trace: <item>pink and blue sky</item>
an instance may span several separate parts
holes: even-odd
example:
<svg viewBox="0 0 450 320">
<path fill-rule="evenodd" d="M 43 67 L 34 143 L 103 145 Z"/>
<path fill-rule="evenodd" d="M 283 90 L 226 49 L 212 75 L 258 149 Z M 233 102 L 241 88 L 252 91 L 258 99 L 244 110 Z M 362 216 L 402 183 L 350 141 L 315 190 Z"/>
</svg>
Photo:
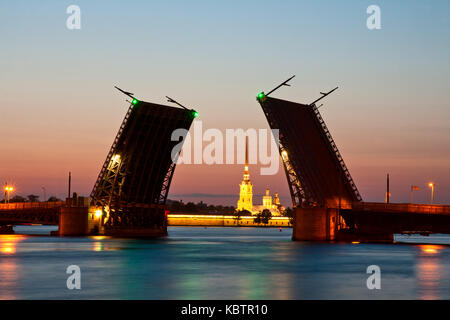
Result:
<svg viewBox="0 0 450 320">
<path fill-rule="evenodd" d="M 11 1 L 1 0 L 0 5 L 0 182 L 13 182 L 17 194 L 43 194 L 43 185 L 47 194 L 65 198 L 67 187 L 67 175 L 70 170 L 73 176 L 72 190 L 85 195 L 89 194 L 127 108 L 124 97 L 112 87 L 116 85 L 135 93 L 139 99 L 166 104 L 164 96 L 169 95 L 198 110 L 205 128 L 267 128 L 267 122 L 255 99 L 257 92 L 270 89 L 293 74 L 297 76 L 292 82 L 292 87 L 280 89 L 274 96 L 307 104 L 318 97 L 318 93 L 339 86 L 339 90 L 327 99 L 321 112 L 365 201 L 384 201 L 386 172 L 391 174 L 392 202 L 409 202 L 411 184 L 421 187 L 414 195 L 417 202 L 429 202 L 428 181 L 436 182 L 435 202 L 450 204 L 450 1 L 244 1 Z M 190 165 L 177 167 L 171 189 L 171 198 L 236 205 L 243 166 Z M 262 194 L 266 187 L 279 192 L 284 203 L 289 204 L 288 188 L 283 170 L 274 176 L 258 176 L 258 166 L 250 167 L 255 194 Z M 368 30 L 366 8 L 372 4 L 380 5 L 382 30 Z M 81 30 L 68 30 L 66 8 L 74 3 L 81 8 Z"/>
</svg>

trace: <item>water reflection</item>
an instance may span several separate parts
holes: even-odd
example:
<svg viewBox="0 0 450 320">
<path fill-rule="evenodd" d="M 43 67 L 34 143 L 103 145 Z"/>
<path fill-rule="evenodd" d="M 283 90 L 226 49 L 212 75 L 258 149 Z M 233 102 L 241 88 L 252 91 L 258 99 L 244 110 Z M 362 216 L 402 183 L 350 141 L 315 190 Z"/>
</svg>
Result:
<svg viewBox="0 0 450 320">
<path fill-rule="evenodd" d="M 104 245 L 105 245 L 105 241 L 103 240 L 111 239 L 110 237 L 106 236 L 91 236 L 90 238 L 94 240 L 96 240 L 92 243 L 92 247 L 93 251 L 100 252 L 105 250 Z M 111 248 L 111 250 L 114 250 L 114 248 Z"/>
<path fill-rule="evenodd" d="M 16 253 L 17 247 L 17 243 L 23 240 L 25 237 L 21 235 L 0 235 L 0 250 L 1 254 L 8 255 L 12 255 Z"/>
<path fill-rule="evenodd" d="M 195 250 L 182 250 L 170 266 L 176 269 L 177 278 L 169 280 L 171 286 L 178 289 L 177 299 L 231 299 L 248 299 L 255 300 L 270 297 L 277 299 L 294 299 L 292 271 L 281 270 L 272 264 L 284 264 L 292 262 L 292 249 L 284 246 L 282 242 L 266 243 L 266 246 L 259 249 L 251 249 L 256 244 L 243 244 L 245 241 L 240 242 L 228 248 L 222 243 L 221 249 L 212 251 L 203 245 L 194 245 Z"/>
<path fill-rule="evenodd" d="M 441 291 L 445 287 L 448 280 L 445 276 L 445 272 L 443 262 L 440 254 L 444 248 L 443 246 L 435 245 L 419 245 L 420 252 L 419 252 L 416 270 L 418 282 L 419 296 L 420 299 L 430 300 L 437 299 L 442 299 Z"/>
<path fill-rule="evenodd" d="M 94 242 L 93 245 L 93 250 L 98 252 L 103 251 L 103 242 L 99 241 L 100 242 Z"/>
<path fill-rule="evenodd" d="M 6 243 L 6 245 L 5 243 L 3 247 L 2 245 L 2 250 L 1 248 L 2 253 L 7 254 L 14 254 L 15 252 L 15 248 L 12 243 Z"/>
<path fill-rule="evenodd" d="M 275 299 L 282 300 L 287 300 L 294 299 L 293 294 L 293 290 L 292 285 L 293 281 L 291 273 L 276 273 L 271 277 L 271 281 L 272 295 L 277 298 Z"/>
<path fill-rule="evenodd" d="M 206 299 L 206 297 L 201 293 L 204 293 L 204 277 L 198 274 L 188 274 L 182 278 L 179 283 L 179 295 L 178 299 Z"/>
<path fill-rule="evenodd" d="M 7 259 L 0 259 L 0 300 L 16 299 L 15 291 L 17 286 L 17 282 L 19 277 L 17 272 L 18 267 L 15 260 Z"/>
<path fill-rule="evenodd" d="M 17 243 L 21 241 L 26 237 L 18 235 L 0 235 L 0 300 L 13 299 L 17 299 L 15 292 L 18 286 L 18 282 L 19 278 L 17 261 L 14 257 L 17 251 Z"/>
<path fill-rule="evenodd" d="M 439 251 L 443 249 L 443 247 L 438 245 L 420 245 L 419 247 L 422 251 L 424 253 L 431 254 L 435 254 L 439 253 Z"/>
<path fill-rule="evenodd" d="M 71 264 L 79 264 L 83 271 L 83 290 L 77 292 L 76 298 L 85 299 L 305 299 L 449 299 L 450 247 L 442 244 L 436 245 L 323 244 L 290 241 L 290 234 L 271 229 L 258 228 L 172 228 L 169 238 L 160 240 L 142 240 L 120 239 L 99 236 L 82 238 L 34 237 L 12 235 L 0 237 L 0 299 L 22 299 L 75 298 L 74 293 L 65 289 L 66 267 Z M 377 294 L 366 289 L 366 267 L 372 264 L 380 265 L 385 281 Z"/>
</svg>

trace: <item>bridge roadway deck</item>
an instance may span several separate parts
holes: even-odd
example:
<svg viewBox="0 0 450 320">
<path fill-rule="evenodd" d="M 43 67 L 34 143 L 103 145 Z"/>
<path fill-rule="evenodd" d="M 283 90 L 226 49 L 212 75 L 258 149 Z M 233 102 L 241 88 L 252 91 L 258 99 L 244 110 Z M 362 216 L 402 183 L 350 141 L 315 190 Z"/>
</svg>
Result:
<svg viewBox="0 0 450 320">
<path fill-rule="evenodd" d="M 424 214 L 429 214 L 450 215 L 450 205 L 439 205 L 417 204 L 409 204 L 387 203 L 361 202 L 352 204 L 352 209 L 357 211 L 366 212 L 405 213 Z"/>
<path fill-rule="evenodd" d="M 361 202 L 353 204 L 351 209 L 345 209 L 341 210 L 341 215 L 349 226 L 356 229 L 358 233 L 373 234 L 378 234 L 387 233 L 391 234 L 404 233 L 450 233 L 450 205 L 401 204 L 371 203 Z"/>
<path fill-rule="evenodd" d="M 378 239 L 382 235 L 389 235 L 401 233 L 443 233 L 450 234 L 450 205 L 400 204 L 370 203 L 353 203 L 351 208 L 341 208 L 340 213 L 350 234 L 362 235 L 362 239 Z M 61 208 L 65 206 L 65 202 L 41 202 L 39 203 L 22 203 L 0 204 L 0 227 L 9 225 L 30 224 L 60 225 Z M 313 228 L 314 224 L 303 219 L 298 219 L 296 225 L 307 233 Z M 330 214 L 320 212 L 327 208 L 317 210 L 311 213 L 314 215 L 310 218 L 319 223 L 323 223 L 321 215 L 325 214 L 324 217 Z M 325 223 L 328 227 L 332 228 L 331 223 Z M 346 237 L 346 232 L 340 235 Z"/>
<path fill-rule="evenodd" d="M 0 204 L 0 224 L 6 225 L 9 224 L 23 224 L 30 223 L 35 224 L 58 225 L 59 223 L 60 208 L 64 206 L 65 202 L 59 201 L 61 202 L 30 202 L 18 203 Z"/>
</svg>

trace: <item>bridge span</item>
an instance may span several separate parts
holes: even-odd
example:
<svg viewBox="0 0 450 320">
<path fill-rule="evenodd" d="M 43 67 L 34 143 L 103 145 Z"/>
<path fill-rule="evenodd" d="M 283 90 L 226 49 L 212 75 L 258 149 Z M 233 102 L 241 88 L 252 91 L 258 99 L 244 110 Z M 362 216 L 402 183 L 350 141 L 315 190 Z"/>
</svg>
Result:
<svg viewBox="0 0 450 320">
<path fill-rule="evenodd" d="M 369 203 L 362 202 L 353 204 L 352 209 L 344 209 L 339 212 L 346 224 L 345 228 L 342 228 L 342 232 L 337 234 L 337 238 L 342 240 L 353 237 L 357 241 L 372 240 L 391 241 L 393 234 L 408 233 L 416 233 L 426 235 L 433 233 L 450 234 L 450 205 L 444 205 L 407 204 L 383 203 Z"/>
<path fill-rule="evenodd" d="M 0 204 L 0 224 L 4 225 L 13 224 L 32 224 L 55 225 L 59 225 L 59 217 L 61 209 L 65 204 L 65 202 L 24 202 L 22 203 L 16 203 Z"/>
<path fill-rule="evenodd" d="M 393 241 L 393 234 L 407 232 L 427 234 L 432 233 L 450 233 L 450 206 L 371 203 L 364 202 L 328 128 L 319 111 L 318 102 L 336 90 L 336 88 L 327 93 L 322 93 L 320 98 L 309 104 L 303 104 L 271 97 L 272 92 L 287 84 L 293 77 L 266 94 L 262 92 L 258 94 L 257 99 L 271 128 L 279 130 L 279 149 L 290 191 L 294 210 L 293 240 L 318 241 L 340 240 L 349 241 Z"/>
<path fill-rule="evenodd" d="M 8 234 L 13 233 L 13 225 L 31 225 L 29 224 L 59 226 L 58 231 L 52 233 L 53 235 L 66 236 L 82 236 L 92 234 L 98 234 L 98 230 L 100 223 L 99 215 L 95 211 L 95 207 L 90 207 L 83 197 L 75 199 L 71 198 L 66 201 L 50 202 L 30 202 L 18 203 L 0 204 L 0 234 L 4 233 Z"/>
<path fill-rule="evenodd" d="M 393 234 L 412 233 L 427 235 L 433 233 L 439 233 L 450 234 L 450 205 L 395 204 L 359 202 L 340 208 L 308 207 L 296 208 L 293 236 L 294 240 L 316 241 L 387 242 L 393 242 Z M 0 204 L 0 233 L 13 233 L 12 226 L 34 224 L 59 226 L 58 230 L 52 235 L 67 236 L 78 236 L 99 234 L 101 222 L 97 207 L 84 206 L 81 202 L 74 203 L 70 198 L 68 202 L 45 202 Z M 72 205 L 67 203 L 72 201 Z"/>
<path fill-rule="evenodd" d="M 167 97 L 175 106 L 156 104 L 138 99 L 131 93 L 115 87 L 128 97 L 129 107 L 104 162 L 89 198 L 75 197 L 66 203 L 21 203 L 0 206 L 0 232 L 12 232 L 12 225 L 26 223 L 59 225 L 59 235 L 74 235 L 97 234 L 125 237 L 158 237 L 167 235 L 167 197 L 176 165 L 176 159 L 173 159 L 172 150 L 181 142 L 171 140 L 172 133 L 178 129 L 189 130 L 192 122 L 199 114 L 196 110 L 187 108 L 171 98 Z"/>
</svg>

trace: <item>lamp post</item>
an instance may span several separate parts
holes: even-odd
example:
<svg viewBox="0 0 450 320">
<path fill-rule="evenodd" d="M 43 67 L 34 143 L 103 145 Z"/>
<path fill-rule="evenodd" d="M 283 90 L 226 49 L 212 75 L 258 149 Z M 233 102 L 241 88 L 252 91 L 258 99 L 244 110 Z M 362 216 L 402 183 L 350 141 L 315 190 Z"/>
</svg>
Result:
<svg viewBox="0 0 450 320">
<path fill-rule="evenodd" d="M 435 184 L 432 182 L 431 181 L 428 185 L 431 189 L 431 195 L 430 204 L 433 204 L 434 190 Z"/>
<path fill-rule="evenodd" d="M 414 185 L 411 185 L 411 200 L 410 202 L 412 205 L 413 201 L 414 197 L 413 199 L 413 193 L 414 191 L 418 191 L 419 189 L 419 187 Z"/>
<path fill-rule="evenodd" d="M 14 191 L 14 188 L 5 184 L 5 189 L 4 187 L 5 195 L 5 204 L 8 203 L 9 203 L 10 199 L 10 193 Z"/>
<path fill-rule="evenodd" d="M 14 188 L 13 187 L 9 187 L 8 198 L 8 204 L 10 200 L 10 193 L 14 191 Z"/>
<path fill-rule="evenodd" d="M 390 190 L 390 179 L 389 174 L 387 174 L 387 178 L 386 193 L 386 197 L 385 201 L 387 205 L 388 204 L 390 203 L 390 195 L 391 197 Z"/>
</svg>

